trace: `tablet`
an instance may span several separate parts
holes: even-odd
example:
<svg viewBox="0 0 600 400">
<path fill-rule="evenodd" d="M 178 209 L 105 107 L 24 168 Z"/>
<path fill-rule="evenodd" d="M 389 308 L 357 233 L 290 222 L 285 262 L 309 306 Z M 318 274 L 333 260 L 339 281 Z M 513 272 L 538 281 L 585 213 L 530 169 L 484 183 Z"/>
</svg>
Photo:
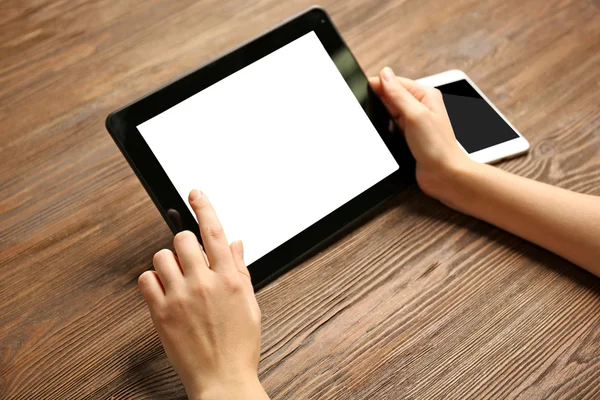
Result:
<svg viewBox="0 0 600 400">
<path fill-rule="evenodd" d="M 260 286 L 308 256 L 345 228 L 403 188 L 414 173 L 414 162 L 401 134 L 324 10 L 312 8 L 146 96 L 110 114 L 106 121 L 107 128 L 173 232 L 190 229 L 200 238 L 197 221 L 187 201 L 190 190 L 199 188 L 209 197 L 230 241 L 244 240 L 246 262 L 255 286 Z"/>
</svg>

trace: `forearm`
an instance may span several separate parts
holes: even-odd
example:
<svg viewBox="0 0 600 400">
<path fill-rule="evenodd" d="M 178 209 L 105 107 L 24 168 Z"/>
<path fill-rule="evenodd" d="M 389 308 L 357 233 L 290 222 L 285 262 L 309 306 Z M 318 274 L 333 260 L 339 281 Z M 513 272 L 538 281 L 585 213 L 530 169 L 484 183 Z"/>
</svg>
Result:
<svg viewBox="0 0 600 400">
<path fill-rule="evenodd" d="M 549 250 L 600 277 L 600 198 L 573 192 L 518 176 L 487 165 L 476 164 L 469 168 L 454 172 L 444 191 L 438 198 L 444 203 L 457 210 L 488 222 Z"/>
</svg>

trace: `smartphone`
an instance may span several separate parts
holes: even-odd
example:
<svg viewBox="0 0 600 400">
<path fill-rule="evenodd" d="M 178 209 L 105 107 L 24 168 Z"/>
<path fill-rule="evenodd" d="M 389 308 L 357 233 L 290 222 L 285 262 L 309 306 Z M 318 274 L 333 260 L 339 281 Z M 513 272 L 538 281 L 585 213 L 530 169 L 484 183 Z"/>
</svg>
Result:
<svg viewBox="0 0 600 400">
<path fill-rule="evenodd" d="M 416 80 L 422 84 L 435 87 L 442 92 L 445 105 L 457 140 L 464 151 L 474 160 L 481 163 L 492 163 L 526 153 L 530 147 L 529 143 L 521 134 L 492 103 L 462 70 L 450 70 L 444 72 Z"/>
</svg>

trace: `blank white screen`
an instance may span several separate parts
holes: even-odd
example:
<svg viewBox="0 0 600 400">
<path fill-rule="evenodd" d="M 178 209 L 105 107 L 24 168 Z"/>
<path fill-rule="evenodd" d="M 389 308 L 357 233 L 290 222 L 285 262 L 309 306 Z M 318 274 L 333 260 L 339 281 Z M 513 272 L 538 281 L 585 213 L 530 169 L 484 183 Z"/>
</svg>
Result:
<svg viewBox="0 0 600 400">
<path fill-rule="evenodd" d="M 230 241 L 240 239 L 244 241 L 245 261 L 249 265 L 400 168 L 313 31 L 266 56 L 147 121 L 137 127 L 185 203 L 189 192 L 195 188 L 204 191 L 211 201 Z"/>
</svg>

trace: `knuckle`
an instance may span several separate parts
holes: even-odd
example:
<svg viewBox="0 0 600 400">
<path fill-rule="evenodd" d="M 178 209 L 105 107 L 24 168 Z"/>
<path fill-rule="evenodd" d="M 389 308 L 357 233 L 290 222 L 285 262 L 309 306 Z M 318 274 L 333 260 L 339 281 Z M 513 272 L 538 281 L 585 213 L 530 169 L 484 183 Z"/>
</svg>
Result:
<svg viewBox="0 0 600 400">
<path fill-rule="evenodd" d="M 206 196 L 198 196 L 198 197 L 191 201 L 191 206 L 195 209 L 197 210 L 202 209 L 210 205 L 208 201 Z"/>
<path fill-rule="evenodd" d="M 429 111 L 424 107 L 420 107 L 419 109 L 415 111 L 415 116 L 416 120 L 422 120 L 428 117 L 429 113 Z"/>
<path fill-rule="evenodd" d="M 200 228 L 200 232 L 201 230 L 202 237 L 207 237 L 215 239 L 220 239 L 224 237 L 224 231 L 221 225 L 206 225 L 201 227 Z"/>
<path fill-rule="evenodd" d="M 154 321 L 158 324 L 163 324 L 168 323 L 171 319 L 172 317 L 170 312 L 168 308 L 166 307 L 158 307 L 154 309 L 153 316 Z"/>
<path fill-rule="evenodd" d="M 209 303 L 211 298 L 215 296 L 216 292 L 214 283 L 210 281 L 204 281 L 202 282 L 197 282 L 193 284 L 189 287 L 191 295 L 198 301 L 203 304 Z"/>
<path fill-rule="evenodd" d="M 242 287 L 242 285 L 238 275 L 228 273 L 223 275 L 222 281 L 227 290 L 234 293 L 239 291 Z"/>
<path fill-rule="evenodd" d="M 170 250 L 166 249 L 162 249 L 158 251 L 158 252 L 154 254 L 153 258 L 153 262 L 154 266 L 163 262 L 173 253 Z"/>
<path fill-rule="evenodd" d="M 173 311 L 180 312 L 186 309 L 188 304 L 187 298 L 184 295 L 180 294 L 176 294 L 170 299 L 169 306 Z"/>
<path fill-rule="evenodd" d="M 195 239 L 195 236 L 191 231 L 187 230 L 179 232 L 175 235 L 174 240 L 174 244 L 181 244 L 192 239 L 193 236 Z"/>
<path fill-rule="evenodd" d="M 198 294 L 202 296 L 209 290 L 209 286 L 210 284 L 207 279 L 202 279 L 194 278 L 189 280 L 188 285 L 190 291 L 192 295 L 198 295 Z"/>
<path fill-rule="evenodd" d="M 425 111 L 421 109 L 416 109 L 418 110 L 413 110 L 407 113 L 406 112 L 405 118 L 407 122 L 412 123 L 417 123 L 425 117 Z"/>
<path fill-rule="evenodd" d="M 197 280 L 192 280 L 189 284 L 188 286 L 191 294 L 194 296 L 200 295 L 201 298 L 205 292 L 205 286 L 201 281 Z"/>
<path fill-rule="evenodd" d="M 205 298 L 207 298 L 211 296 L 215 293 L 215 286 L 213 281 L 211 280 L 206 280 L 208 281 L 201 282 L 197 287 L 197 291 Z"/>
<path fill-rule="evenodd" d="M 251 276 L 248 269 L 245 267 L 243 268 L 238 268 L 239 273 L 251 281 Z"/>
<path fill-rule="evenodd" d="M 149 271 L 144 271 L 138 278 L 138 285 L 141 289 L 141 287 L 145 287 L 148 283 L 148 279 L 150 279 L 150 276 L 151 272 Z"/>
</svg>

